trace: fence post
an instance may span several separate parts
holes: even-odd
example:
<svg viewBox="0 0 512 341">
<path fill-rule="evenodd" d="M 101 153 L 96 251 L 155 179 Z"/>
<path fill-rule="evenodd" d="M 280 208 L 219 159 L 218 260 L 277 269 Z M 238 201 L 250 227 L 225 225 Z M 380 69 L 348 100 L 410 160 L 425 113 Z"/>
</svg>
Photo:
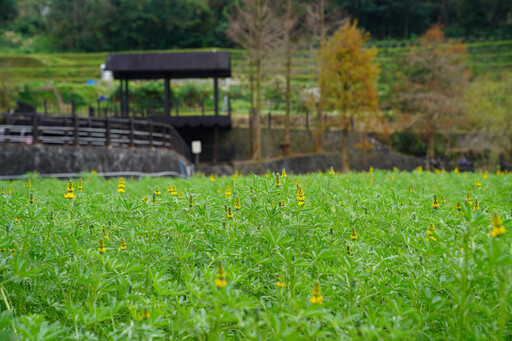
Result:
<svg viewBox="0 0 512 341">
<path fill-rule="evenodd" d="M 75 115 L 75 103 L 73 99 L 71 102 L 71 115 Z"/>
<path fill-rule="evenodd" d="M 87 143 L 89 146 L 92 145 L 92 133 L 91 120 L 92 119 L 88 118 L 88 143 Z"/>
<path fill-rule="evenodd" d="M 231 104 L 231 99 L 229 95 L 228 97 L 228 115 L 231 116 L 231 109 L 232 111 Z"/>
<path fill-rule="evenodd" d="M 94 117 L 94 107 L 90 106 L 89 107 L 89 117 Z"/>
<path fill-rule="evenodd" d="M 106 140 L 105 142 L 105 146 L 110 146 L 111 144 L 111 134 L 110 125 L 110 121 L 108 117 L 106 117 L 105 120 L 105 136 Z"/>
<path fill-rule="evenodd" d="M 306 111 L 306 127 L 309 132 L 309 111 Z"/>
<path fill-rule="evenodd" d="M 39 134 L 38 119 L 38 115 L 34 113 L 32 117 L 32 143 L 35 144 L 39 142 Z"/>
<path fill-rule="evenodd" d="M 133 117 L 130 117 L 129 126 L 129 131 L 130 137 L 129 135 L 130 141 L 130 147 L 133 147 L 134 145 L 134 121 Z"/>
<path fill-rule="evenodd" d="M 7 146 L 10 142 L 9 135 L 10 137 L 10 131 L 9 127 L 7 127 L 5 130 L 5 143 Z M 4 115 L 6 124 L 6 125 L 9 126 L 11 122 L 11 115 L 8 114 Z"/>
<path fill-rule="evenodd" d="M 204 97 L 201 101 L 202 113 L 203 116 L 205 116 L 205 112 Z"/>
<path fill-rule="evenodd" d="M 268 115 L 268 127 L 270 130 L 271 126 L 271 113 L 269 110 Z"/>
<path fill-rule="evenodd" d="M 176 99 L 176 116 L 180 115 L 179 114 L 179 101 L 180 100 Z"/>
<path fill-rule="evenodd" d="M 46 117 L 47 113 L 47 100 L 44 100 L 44 114 Z"/>
<path fill-rule="evenodd" d="M 149 147 L 153 147 L 153 122 L 150 121 L 149 124 Z"/>
<path fill-rule="evenodd" d="M 78 122 L 78 118 L 76 114 L 73 114 L 73 126 L 74 146 L 79 146 L 79 135 Z"/>
</svg>

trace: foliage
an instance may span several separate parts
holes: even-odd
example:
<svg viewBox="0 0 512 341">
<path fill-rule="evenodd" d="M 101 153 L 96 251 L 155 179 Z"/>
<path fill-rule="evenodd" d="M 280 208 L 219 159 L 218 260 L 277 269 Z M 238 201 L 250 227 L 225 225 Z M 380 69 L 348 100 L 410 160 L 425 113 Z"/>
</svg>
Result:
<svg viewBox="0 0 512 341">
<path fill-rule="evenodd" d="M 461 100 L 469 80 L 470 74 L 465 64 L 466 54 L 466 46 L 460 42 L 446 41 L 444 34 L 439 26 L 433 26 L 423 35 L 420 43 L 417 48 L 412 49 L 402 62 L 403 68 L 402 78 L 397 86 L 401 101 L 403 110 L 415 115 L 414 125 L 424 132 L 427 143 L 427 159 L 434 159 L 434 135 L 443 131 L 447 131 L 454 126 L 461 127 L 464 121 L 464 106 Z"/>
<path fill-rule="evenodd" d="M 497 151 L 506 153 L 509 158 L 512 158 L 512 72 L 508 71 L 496 77 L 491 77 L 488 75 L 481 76 L 472 82 L 467 91 L 464 99 L 468 104 L 468 110 L 473 123 L 487 137 L 491 140 Z"/>
<path fill-rule="evenodd" d="M 377 79 L 379 74 L 379 68 L 375 60 L 377 49 L 373 48 L 366 49 L 364 43 L 369 39 L 368 35 L 357 28 L 357 21 L 345 23 L 327 42 L 322 49 L 321 58 L 320 86 L 325 105 L 329 108 L 338 110 L 341 117 L 343 136 L 342 152 L 343 156 L 343 167 L 345 172 L 349 171 L 348 152 L 348 132 L 351 118 L 355 115 L 364 112 L 373 112 L 378 110 L 378 96 L 376 88 Z"/>
<path fill-rule="evenodd" d="M 78 190 L 78 180 L 73 180 L 75 199 L 64 199 L 68 182 L 30 176 L 31 181 L 1 182 L 4 192 L 0 197 L 1 224 L 0 239 L 0 336 L 28 339 L 117 339 L 128 340 L 176 338 L 306 339 L 435 339 L 452 340 L 486 339 L 507 340 L 512 336 L 512 327 L 509 323 L 512 304 L 512 265 L 509 194 L 512 189 L 512 177 L 508 175 L 370 171 L 365 173 L 294 175 L 276 179 L 276 175 L 243 177 L 194 177 L 190 179 L 148 179 L 119 181 L 82 173 L 83 191 Z M 498 238 L 490 237 L 491 223 L 504 228 L 505 234 Z M 152 194 L 158 185 L 161 192 L 152 205 Z M 438 196 L 439 208 L 432 208 L 434 193 Z M 228 286 L 215 284 L 222 275 Z M 502 219 L 490 219 L 491 212 L 497 212 Z M 227 218 L 226 207 L 230 208 L 233 218 Z M 472 209 L 478 199 L 480 210 Z M 99 248 L 101 240 L 106 249 Z"/>
</svg>

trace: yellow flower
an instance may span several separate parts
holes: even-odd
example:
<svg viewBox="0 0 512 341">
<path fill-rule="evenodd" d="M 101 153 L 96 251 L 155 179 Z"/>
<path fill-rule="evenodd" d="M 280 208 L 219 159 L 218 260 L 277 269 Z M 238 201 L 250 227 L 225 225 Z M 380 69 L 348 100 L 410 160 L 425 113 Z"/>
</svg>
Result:
<svg viewBox="0 0 512 341">
<path fill-rule="evenodd" d="M 232 219 L 234 215 L 233 214 L 231 208 L 232 207 L 228 207 L 227 213 L 226 215 L 228 219 Z"/>
<path fill-rule="evenodd" d="M 83 183 L 81 177 L 78 182 L 78 186 L 77 186 L 80 192 L 81 191 L 83 190 Z"/>
<path fill-rule="evenodd" d="M 287 178 L 287 174 L 284 168 L 282 170 L 281 177 L 284 178 L 282 179 Z"/>
<path fill-rule="evenodd" d="M 27 188 L 31 188 L 32 187 L 32 183 L 30 179 L 28 179 L 27 184 Z"/>
<path fill-rule="evenodd" d="M 456 174 L 460 173 L 459 169 L 457 167 L 452 171 Z"/>
<path fill-rule="evenodd" d="M 409 187 L 410 194 L 411 192 L 412 194 L 414 190 L 414 186 L 411 184 Z"/>
<path fill-rule="evenodd" d="M 188 204 L 190 208 L 192 208 L 194 204 L 193 201 L 193 197 L 191 194 L 189 197 L 189 202 Z"/>
<path fill-rule="evenodd" d="M 232 193 L 229 185 L 228 184 L 225 191 L 225 195 L 226 199 L 231 199 L 231 197 Z"/>
<path fill-rule="evenodd" d="M 277 172 L 276 177 L 275 183 L 276 187 L 280 187 L 281 185 L 280 177 L 278 173 Z"/>
<path fill-rule="evenodd" d="M 466 201 L 470 204 L 468 205 L 472 205 L 472 199 L 470 193 L 467 193 L 466 196 Z"/>
<path fill-rule="evenodd" d="M 173 185 L 172 189 L 170 193 L 172 194 L 170 195 L 176 196 L 177 194 L 177 190 L 175 185 Z"/>
<path fill-rule="evenodd" d="M 312 294 L 312 298 L 311 296 L 310 301 L 312 304 L 322 304 L 323 302 L 323 298 L 321 294 L 321 290 L 319 282 L 317 281 L 314 286 Z"/>
<path fill-rule="evenodd" d="M 279 287 L 284 288 L 287 286 L 284 282 L 281 275 L 278 278 L 276 285 Z"/>
<path fill-rule="evenodd" d="M 475 210 L 479 210 L 480 208 L 479 204 L 478 199 L 475 199 L 475 201 L 473 209 Z"/>
<path fill-rule="evenodd" d="M 142 313 L 142 314 L 141 318 L 145 320 L 150 319 L 151 316 L 148 308 L 146 307 L 145 307 Z"/>
<path fill-rule="evenodd" d="M 235 210 L 239 210 L 241 209 L 241 205 L 239 197 L 237 195 L 235 202 L 234 208 Z"/>
<path fill-rule="evenodd" d="M 125 183 L 124 178 L 120 178 L 119 181 L 118 185 L 116 186 L 119 188 L 125 188 Z"/>
<path fill-rule="evenodd" d="M 457 201 L 456 205 L 456 209 L 459 211 L 461 211 L 462 207 L 462 206 L 459 201 L 458 203 Z"/>
<path fill-rule="evenodd" d="M 352 227 L 351 236 L 350 235 L 351 240 L 357 240 L 358 238 L 358 236 L 357 235 L 354 227 Z"/>
<path fill-rule="evenodd" d="M 297 196 L 298 206 L 300 206 L 304 205 L 305 201 L 305 195 L 301 186 L 299 185 L 297 185 Z"/>
<path fill-rule="evenodd" d="M 495 238 L 503 236 L 506 232 L 506 230 L 504 226 L 503 227 L 503 222 L 500 216 L 495 212 L 493 212 L 492 217 L 492 222 L 491 222 L 493 227 L 490 232 L 490 236 Z"/>
<path fill-rule="evenodd" d="M 127 248 L 127 246 L 124 238 L 122 238 L 121 241 L 120 247 L 119 245 L 120 250 L 126 250 Z"/>
<path fill-rule="evenodd" d="M 102 254 L 106 252 L 105 242 L 104 239 L 100 239 L 99 244 L 98 250 L 100 254 Z"/>
<path fill-rule="evenodd" d="M 210 179 L 210 181 L 213 181 L 211 182 L 215 181 L 215 178 L 214 174 L 211 174 Z"/>
<path fill-rule="evenodd" d="M 118 188 L 117 192 L 120 193 L 124 193 L 125 192 L 124 188 Z"/>
<path fill-rule="evenodd" d="M 69 180 L 68 185 L 66 189 L 67 192 L 69 193 L 73 193 L 74 191 L 73 183 L 72 180 Z"/>
<path fill-rule="evenodd" d="M 434 209 L 438 209 L 440 206 L 439 202 L 438 201 L 437 195 L 435 193 L 433 200 L 432 206 Z"/>
<path fill-rule="evenodd" d="M 30 193 L 29 196 L 29 203 L 32 204 L 33 204 L 35 200 L 34 201 L 34 197 L 33 193 Z"/>
<path fill-rule="evenodd" d="M 157 196 L 155 191 L 152 196 L 152 200 L 151 202 L 152 204 L 156 204 L 157 202 Z"/>
<path fill-rule="evenodd" d="M 488 173 L 489 172 L 485 171 L 483 177 L 483 179 L 487 180 L 488 178 Z"/>
<path fill-rule="evenodd" d="M 370 174 L 372 174 L 374 170 L 373 166 L 370 166 L 369 171 Z"/>
<path fill-rule="evenodd" d="M 214 283 L 218 288 L 223 288 L 227 286 L 227 281 L 226 276 L 223 265 L 221 262 L 219 262 L 217 274 L 217 278 Z"/>
<path fill-rule="evenodd" d="M 5 195 L 5 188 L 3 185 L 1 188 L 1 192 L 0 193 L 1 195 Z"/>
<path fill-rule="evenodd" d="M 329 171 L 329 175 L 335 175 L 335 172 L 332 166 Z"/>
<path fill-rule="evenodd" d="M 441 203 L 445 203 L 446 201 L 443 195 L 441 198 Z"/>
<path fill-rule="evenodd" d="M 222 192 L 221 188 L 218 188 L 217 193 L 219 194 L 223 193 Z"/>
<path fill-rule="evenodd" d="M 9 188 L 9 195 L 12 195 L 13 193 L 13 188 L 11 185 Z"/>
<path fill-rule="evenodd" d="M 74 199 L 75 198 L 75 194 L 74 196 L 73 192 L 70 192 L 66 194 L 65 193 L 64 198 L 70 199 Z"/>
<path fill-rule="evenodd" d="M 157 186 L 156 185 L 156 189 L 154 193 L 158 196 L 162 195 L 161 194 L 160 190 L 159 192 L 159 187 Z"/>
<path fill-rule="evenodd" d="M 179 199 L 182 199 L 184 196 L 183 191 L 180 191 Z"/>
<path fill-rule="evenodd" d="M 478 179 L 476 179 L 475 184 L 477 187 L 481 187 L 482 185 Z"/>
<path fill-rule="evenodd" d="M 437 232 L 433 223 L 430 223 L 428 228 L 426 232 L 427 236 L 425 239 L 427 242 L 431 240 L 433 241 L 437 241 L 437 238 L 436 240 L 435 236 L 437 233 Z"/>
</svg>

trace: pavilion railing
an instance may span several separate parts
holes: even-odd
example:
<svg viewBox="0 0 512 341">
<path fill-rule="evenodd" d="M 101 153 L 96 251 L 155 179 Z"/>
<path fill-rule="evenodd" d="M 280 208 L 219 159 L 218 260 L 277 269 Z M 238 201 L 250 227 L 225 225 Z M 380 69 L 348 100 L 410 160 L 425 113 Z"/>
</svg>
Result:
<svg viewBox="0 0 512 341">
<path fill-rule="evenodd" d="M 83 146 L 143 147 L 152 147 L 169 148 L 174 150 L 188 159 L 192 159 L 190 148 L 172 126 L 164 124 L 130 118 L 94 117 L 80 117 L 76 115 L 57 117 L 59 116 L 46 116 L 33 113 L 27 114 L 17 113 L 15 114 L 3 114 L 0 126 L 0 143 L 9 144 L 37 144 Z"/>
</svg>

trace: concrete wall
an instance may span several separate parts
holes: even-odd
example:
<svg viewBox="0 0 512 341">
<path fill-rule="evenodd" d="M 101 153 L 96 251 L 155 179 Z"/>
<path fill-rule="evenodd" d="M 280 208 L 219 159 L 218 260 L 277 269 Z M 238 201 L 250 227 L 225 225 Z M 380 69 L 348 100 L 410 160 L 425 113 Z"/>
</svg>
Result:
<svg viewBox="0 0 512 341">
<path fill-rule="evenodd" d="M 34 145 L 0 145 L 0 175 L 18 175 L 34 171 L 41 173 L 67 173 L 94 170 L 101 172 L 133 171 L 150 173 L 168 171 L 184 172 L 187 166 L 190 166 L 190 162 L 172 150 L 161 148 L 153 148 L 87 147 Z"/>
</svg>

